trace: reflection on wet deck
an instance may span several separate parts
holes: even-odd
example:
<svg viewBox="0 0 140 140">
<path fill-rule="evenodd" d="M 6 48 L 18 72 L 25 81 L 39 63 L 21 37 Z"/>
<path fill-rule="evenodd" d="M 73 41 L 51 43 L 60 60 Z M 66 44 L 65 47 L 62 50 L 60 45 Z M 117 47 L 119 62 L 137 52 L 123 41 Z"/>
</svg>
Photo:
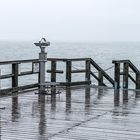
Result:
<svg viewBox="0 0 140 140">
<path fill-rule="evenodd" d="M 115 91 L 112 89 L 107 89 L 95 88 L 83 87 L 81 88 L 69 88 L 62 90 L 62 94 L 55 96 L 56 95 L 51 96 L 37 95 L 32 92 L 16 95 L 8 97 L 4 97 L 0 98 L 0 140 L 61 140 L 65 140 L 69 139 L 74 140 L 90 140 L 97 139 L 104 140 L 102 139 L 131 140 L 140 140 L 140 93 L 138 92 L 123 90 L 125 91 Z"/>
</svg>

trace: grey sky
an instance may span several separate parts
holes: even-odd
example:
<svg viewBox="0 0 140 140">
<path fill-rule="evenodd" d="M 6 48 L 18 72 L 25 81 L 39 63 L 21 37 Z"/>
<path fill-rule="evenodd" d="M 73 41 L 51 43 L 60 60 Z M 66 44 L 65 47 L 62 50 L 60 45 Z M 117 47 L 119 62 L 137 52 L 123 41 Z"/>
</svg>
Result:
<svg viewBox="0 0 140 140">
<path fill-rule="evenodd" d="M 49 40 L 70 41 L 140 41 L 140 0 L 0 0 L 0 40 L 14 40 L 18 39 L 22 40 L 39 39 L 43 36 L 48 36 Z"/>
</svg>

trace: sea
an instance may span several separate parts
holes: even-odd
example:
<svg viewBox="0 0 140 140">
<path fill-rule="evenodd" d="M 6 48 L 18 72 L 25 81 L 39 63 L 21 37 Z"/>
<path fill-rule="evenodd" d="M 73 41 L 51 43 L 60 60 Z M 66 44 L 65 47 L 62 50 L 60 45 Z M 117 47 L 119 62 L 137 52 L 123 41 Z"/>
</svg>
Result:
<svg viewBox="0 0 140 140">
<path fill-rule="evenodd" d="M 105 70 L 111 67 L 113 68 L 111 69 L 110 69 L 106 72 L 113 78 L 114 74 L 113 63 L 112 65 L 112 60 L 131 60 L 134 65 L 139 69 L 140 69 L 140 42 L 53 42 L 53 40 L 47 48 L 46 47 L 47 57 L 50 58 L 92 58 L 101 68 Z M 34 45 L 34 41 L 0 41 L 0 61 L 22 60 L 33 59 L 38 59 L 38 55 L 40 51 L 40 48 Z M 36 80 L 37 82 L 37 76 L 36 78 L 32 76 L 25 78 L 21 78 L 20 86 L 21 85 L 25 83 L 31 83 Z M 10 79 L 8 80 L 1 80 L 0 82 L 0 86 L 1 88 L 5 87 L 9 87 L 11 85 L 11 81 Z M 0 66 L 1 75 L 5 74 L 10 72 L 10 68 L 11 66 L 6 67 Z M 85 65 L 81 63 L 76 63 L 78 64 L 73 65 L 73 69 L 82 69 Z M 79 80 L 82 76 L 77 74 L 76 73 L 73 77 L 74 81 Z M 60 81 L 64 81 L 65 80 L 65 76 L 62 75 L 57 77 Z M 46 74 L 46 79 L 50 79 L 50 76 Z M 26 67 L 22 69 L 28 69 L 28 66 L 24 66 Z M 93 79 L 93 84 L 98 84 L 94 81 Z M 51 68 L 48 65 L 46 69 L 47 69 Z M 63 64 L 60 64 L 61 67 L 63 67 Z"/>
</svg>

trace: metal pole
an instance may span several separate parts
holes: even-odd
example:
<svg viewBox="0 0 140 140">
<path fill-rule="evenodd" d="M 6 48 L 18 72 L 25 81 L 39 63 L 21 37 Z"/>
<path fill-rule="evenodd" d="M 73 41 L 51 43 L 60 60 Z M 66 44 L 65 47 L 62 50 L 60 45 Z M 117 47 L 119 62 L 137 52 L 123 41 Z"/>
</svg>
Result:
<svg viewBox="0 0 140 140">
<path fill-rule="evenodd" d="M 45 64 L 47 60 L 47 53 L 45 53 L 45 47 L 43 47 L 42 46 L 41 51 L 39 54 L 39 66 L 40 64 L 39 68 L 39 72 L 40 74 L 39 78 L 40 84 L 39 82 L 40 85 L 39 92 L 42 93 L 45 91 L 45 84 L 44 86 L 45 82 Z"/>
<path fill-rule="evenodd" d="M 47 53 L 45 52 L 45 48 L 50 45 L 50 42 L 47 42 L 45 38 L 42 38 L 41 41 L 37 42 L 39 43 L 33 43 L 37 46 L 40 47 L 41 51 L 39 54 L 39 93 L 43 93 L 44 95 L 45 91 L 45 64 L 47 61 Z"/>
</svg>

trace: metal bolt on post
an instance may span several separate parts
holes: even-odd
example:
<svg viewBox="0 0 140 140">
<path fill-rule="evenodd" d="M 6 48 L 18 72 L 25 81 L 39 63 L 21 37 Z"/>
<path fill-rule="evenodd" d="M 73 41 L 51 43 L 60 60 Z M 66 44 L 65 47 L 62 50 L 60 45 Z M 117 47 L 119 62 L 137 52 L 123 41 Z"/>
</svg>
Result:
<svg viewBox="0 0 140 140">
<path fill-rule="evenodd" d="M 47 42 L 45 38 L 43 38 L 37 43 L 33 43 L 37 46 L 40 47 L 41 51 L 39 54 L 39 93 L 43 93 L 41 94 L 45 93 L 45 64 L 47 61 L 47 53 L 45 52 L 45 48 L 50 45 L 50 42 Z"/>
</svg>

